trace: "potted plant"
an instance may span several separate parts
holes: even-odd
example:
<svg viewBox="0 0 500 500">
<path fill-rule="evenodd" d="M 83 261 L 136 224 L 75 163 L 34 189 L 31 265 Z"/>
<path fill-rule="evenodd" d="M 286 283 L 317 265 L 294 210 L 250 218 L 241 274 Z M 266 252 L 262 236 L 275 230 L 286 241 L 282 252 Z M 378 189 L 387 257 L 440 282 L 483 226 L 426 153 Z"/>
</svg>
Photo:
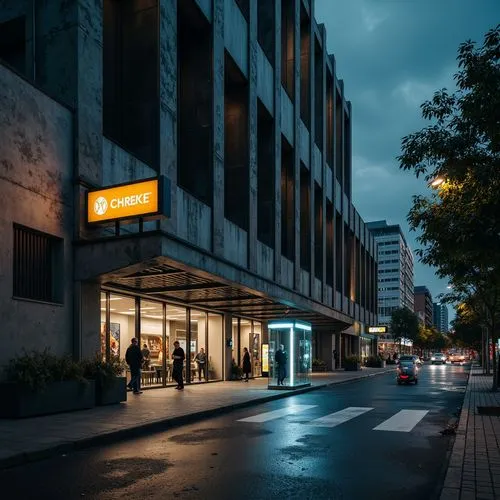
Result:
<svg viewBox="0 0 500 500">
<path fill-rule="evenodd" d="M 350 356 L 346 356 L 343 360 L 343 363 L 345 371 L 355 371 L 360 369 L 360 360 L 358 356 L 354 355 Z"/>
<path fill-rule="evenodd" d="M 95 406 L 95 382 L 84 379 L 82 367 L 68 356 L 58 357 L 46 350 L 42 352 L 27 352 L 11 360 L 6 369 L 6 380 L 0 384 L 0 389 L 2 393 L 2 403 L 0 407 L 0 416 L 8 418 L 21 418 L 89 408 Z"/>
<path fill-rule="evenodd" d="M 83 360 L 81 364 L 85 378 L 95 381 L 96 390 L 95 392 L 97 406 L 120 403 L 127 400 L 126 382 L 126 378 L 123 374 L 126 367 L 124 361 L 120 360 L 118 356 L 111 356 L 109 361 L 102 360 L 99 355 L 92 359 Z"/>
<path fill-rule="evenodd" d="M 243 375 L 243 373 L 242 368 L 237 365 L 234 359 L 232 360 L 231 369 L 231 380 L 241 380 Z"/>
<path fill-rule="evenodd" d="M 315 359 L 312 360 L 312 371 L 315 372 L 325 372 L 326 370 L 326 362 L 320 359 L 315 358 Z"/>
</svg>

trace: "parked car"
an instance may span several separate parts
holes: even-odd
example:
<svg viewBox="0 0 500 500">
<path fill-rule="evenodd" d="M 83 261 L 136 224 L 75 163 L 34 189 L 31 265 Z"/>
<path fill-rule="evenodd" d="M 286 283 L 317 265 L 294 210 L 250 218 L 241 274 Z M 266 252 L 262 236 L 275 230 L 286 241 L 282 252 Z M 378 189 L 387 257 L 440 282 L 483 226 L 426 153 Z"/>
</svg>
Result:
<svg viewBox="0 0 500 500">
<path fill-rule="evenodd" d="M 462 354 L 458 353 L 453 353 L 449 355 L 449 360 L 451 364 L 458 363 L 465 363 L 467 360 L 466 356 Z"/>
<path fill-rule="evenodd" d="M 442 353 L 433 353 L 431 357 L 431 364 L 446 364 L 446 355 Z"/>
<path fill-rule="evenodd" d="M 397 384 L 400 385 L 404 383 L 408 383 L 412 382 L 416 384 L 418 383 L 418 378 L 419 366 L 413 358 L 413 356 L 401 356 L 398 363 L 397 372 Z"/>
</svg>

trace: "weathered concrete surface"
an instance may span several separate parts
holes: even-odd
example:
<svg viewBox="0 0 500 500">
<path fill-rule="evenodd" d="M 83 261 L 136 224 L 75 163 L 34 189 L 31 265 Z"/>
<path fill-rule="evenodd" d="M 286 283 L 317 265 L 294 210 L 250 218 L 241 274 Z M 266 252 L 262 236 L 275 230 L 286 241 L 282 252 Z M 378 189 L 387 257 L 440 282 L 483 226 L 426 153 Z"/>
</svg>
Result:
<svg viewBox="0 0 500 500">
<path fill-rule="evenodd" d="M 0 366 L 23 349 L 50 347 L 54 353 L 70 353 L 72 348 L 72 269 L 73 197 L 72 177 L 73 163 L 73 117 L 70 111 L 52 100 L 0 64 L 0 171 L 0 233 L 2 237 L 0 248 L 0 322 L 3 340 L 0 352 Z M 64 303 L 60 305 L 48 304 L 13 299 L 13 222 L 63 239 L 64 259 L 58 263 L 63 272 L 64 284 Z"/>
</svg>

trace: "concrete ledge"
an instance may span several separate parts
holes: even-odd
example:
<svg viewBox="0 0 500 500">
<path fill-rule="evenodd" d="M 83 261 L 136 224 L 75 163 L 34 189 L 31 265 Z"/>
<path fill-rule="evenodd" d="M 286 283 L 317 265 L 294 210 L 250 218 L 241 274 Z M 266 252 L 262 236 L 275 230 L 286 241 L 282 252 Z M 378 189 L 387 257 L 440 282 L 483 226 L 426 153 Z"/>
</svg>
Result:
<svg viewBox="0 0 500 500">
<path fill-rule="evenodd" d="M 162 418 L 131 427 L 113 430 L 71 441 L 62 442 L 35 450 L 16 454 L 0 459 L 0 469 L 4 469 L 49 458 L 58 455 L 94 446 L 110 444 L 115 442 L 137 437 L 150 433 L 171 429 L 237 410 L 321 389 L 330 386 L 356 382 L 368 378 L 393 372 L 386 369 L 378 372 L 362 373 L 350 379 L 324 382 L 289 391 L 281 391 L 277 394 L 231 404 L 178 416 Z"/>
</svg>

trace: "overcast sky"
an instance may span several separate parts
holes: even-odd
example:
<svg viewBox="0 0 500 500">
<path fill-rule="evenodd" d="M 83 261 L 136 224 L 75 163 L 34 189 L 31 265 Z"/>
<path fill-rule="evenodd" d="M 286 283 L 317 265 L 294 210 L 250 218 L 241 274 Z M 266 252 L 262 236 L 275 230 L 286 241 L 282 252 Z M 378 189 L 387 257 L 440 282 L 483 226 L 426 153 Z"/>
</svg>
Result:
<svg viewBox="0 0 500 500">
<path fill-rule="evenodd" d="M 421 118 L 419 105 L 441 87 L 454 88 L 453 75 L 457 71 L 456 58 L 458 45 L 469 38 L 481 44 L 486 32 L 500 22 L 500 0 L 315 0 L 315 15 L 317 22 L 325 24 L 327 35 L 327 51 L 336 55 L 337 77 L 343 79 L 346 98 L 351 101 L 353 112 L 353 195 L 355 206 L 365 221 L 385 219 L 391 224 L 400 224 L 413 251 L 417 248 L 416 233 L 410 232 L 406 218 L 411 205 L 411 195 L 425 192 L 427 188 L 423 180 L 417 180 L 412 173 L 399 171 L 395 157 L 400 153 L 401 137 L 420 129 L 427 124 Z M 415 285 L 426 285 L 434 298 L 446 291 L 447 282 L 436 278 L 434 269 L 421 265 L 415 257 Z"/>
</svg>

